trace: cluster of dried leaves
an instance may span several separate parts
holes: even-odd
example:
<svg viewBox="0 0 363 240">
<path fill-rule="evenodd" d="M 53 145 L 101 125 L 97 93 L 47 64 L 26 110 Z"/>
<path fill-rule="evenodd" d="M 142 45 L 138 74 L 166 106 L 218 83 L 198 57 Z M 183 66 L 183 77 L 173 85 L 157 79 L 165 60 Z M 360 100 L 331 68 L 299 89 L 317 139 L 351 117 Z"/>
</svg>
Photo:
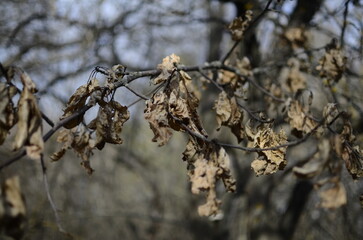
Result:
<svg viewBox="0 0 363 240">
<path fill-rule="evenodd" d="M 0 94 L 1 98 L 0 105 L 0 144 L 3 144 L 6 138 L 10 132 L 11 128 L 17 125 L 17 130 L 13 144 L 13 150 L 15 151 L 23 147 L 25 147 L 28 156 L 33 159 L 39 159 L 44 149 L 44 143 L 42 135 L 42 118 L 36 98 L 34 94 L 37 92 L 35 85 L 30 76 L 20 69 L 15 67 L 8 67 L 6 70 L 6 83 L 0 82 Z M 15 74 L 19 75 L 23 88 L 20 90 L 16 88 L 13 82 Z M 20 97 L 16 106 L 13 102 L 13 97 L 20 93 Z"/>
<path fill-rule="evenodd" d="M 123 125 L 129 118 L 130 114 L 128 108 L 113 100 L 106 101 L 112 95 L 113 91 L 107 87 L 101 87 L 97 79 L 94 78 L 86 84 L 79 87 L 74 94 L 70 97 L 61 120 L 76 116 L 63 125 L 66 129 L 61 130 L 57 139 L 58 142 L 63 143 L 62 148 L 51 156 L 52 161 L 58 161 L 65 153 L 69 149 L 73 149 L 82 160 L 81 164 L 86 170 L 88 174 L 92 174 L 93 170 L 90 164 L 90 157 L 94 148 L 102 150 L 106 143 L 117 144 L 122 144 L 122 140 L 120 136 Z M 88 106 L 94 106 L 97 104 L 99 108 L 96 118 L 87 124 L 83 121 L 84 111 L 80 111 Z"/>
</svg>

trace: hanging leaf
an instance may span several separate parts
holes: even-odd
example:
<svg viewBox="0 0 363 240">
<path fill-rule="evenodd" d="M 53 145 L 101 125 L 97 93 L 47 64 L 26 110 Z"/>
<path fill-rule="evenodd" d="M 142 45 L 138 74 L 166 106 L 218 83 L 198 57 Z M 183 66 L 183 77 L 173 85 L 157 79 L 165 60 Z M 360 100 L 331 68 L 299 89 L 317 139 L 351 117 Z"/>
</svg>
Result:
<svg viewBox="0 0 363 240">
<path fill-rule="evenodd" d="M 12 97 L 17 93 L 17 89 L 13 86 L 8 86 L 8 85 L 4 83 L 0 83 L 0 100 L 1 98 L 0 105 L 0 144 L 1 146 L 4 142 L 8 134 L 10 129 L 14 126 L 17 120 L 16 117 L 14 105 L 12 101 Z"/>
<path fill-rule="evenodd" d="M 258 152 L 258 158 L 254 160 L 251 164 L 251 166 L 257 176 L 271 174 L 277 172 L 277 170 L 283 170 L 287 163 L 286 156 L 286 147 L 282 147 L 275 150 L 270 150 Z M 274 133 L 269 124 L 261 124 L 255 128 L 257 129 L 253 129 L 248 124 L 246 127 L 246 133 L 251 142 L 252 147 L 257 148 L 266 148 L 275 147 L 287 143 L 287 136 L 282 128 L 278 134 Z"/>
<path fill-rule="evenodd" d="M 236 18 L 232 21 L 228 27 L 228 28 L 230 31 L 231 32 L 233 41 L 237 41 L 241 40 L 244 35 L 244 33 L 247 29 L 252 19 L 253 13 L 251 10 L 248 10 L 243 18 L 242 16 Z"/>
<path fill-rule="evenodd" d="M 156 93 L 150 100 L 146 101 L 146 108 L 144 111 L 144 115 L 145 119 L 149 122 L 150 127 L 154 134 L 152 141 L 157 143 L 161 146 L 165 145 L 169 140 L 173 134 L 169 128 L 168 119 L 168 114 L 166 106 L 167 96 L 165 93 Z"/>
<path fill-rule="evenodd" d="M 95 91 L 100 89 L 100 87 L 97 79 L 93 79 L 87 84 L 83 85 L 79 87 L 73 95 L 69 98 L 66 108 L 62 111 L 64 112 L 60 119 L 64 119 L 70 116 L 78 111 L 84 107 L 86 103 L 87 98 Z M 81 114 L 76 118 L 64 125 L 65 128 L 70 129 L 76 126 L 82 122 L 84 114 Z"/>
<path fill-rule="evenodd" d="M 100 107 L 97 117 L 87 126 L 91 129 L 96 129 L 96 146 L 100 151 L 104 147 L 105 143 L 118 144 L 122 144 L 123 141 L 119 135 L 121 134 L 123 124 L 129 119 L 130 115 L 129 111 L 128 111 L 127 107 L 123 106 L 119 103 L 115 101 L 108 102 L 108 104 Z"/>
<path fill-rule="evenodd" d="M 161 72 L 159 75 L 152 79 L 152 83 L 156 85 L 165 81 L 171 76 L 171 74 L 175 68 L 175 65 L 180 63 L 180 57 L 174 54 L 171 54 L 171 55 L 164 58 L 161 64 L 160 63 L 157 67 L 158 70 L 161 70 Z"/>
<path fill-rule="evenodd" d="M 40 111 L 37 104 L 36 99 L 27 87 L 24 87 L 19 100 L 18 105 L 18 110 L 17 114 L 18 118 L 18 127 L 13 146 L 13 150 L 17 150 L 24 146 L 26 147 L 26 152 L 29 157 L 33 159 L 39 159 L 44 149 L 44 143 L 42 135 L 42 120 Z"/>
</svg>

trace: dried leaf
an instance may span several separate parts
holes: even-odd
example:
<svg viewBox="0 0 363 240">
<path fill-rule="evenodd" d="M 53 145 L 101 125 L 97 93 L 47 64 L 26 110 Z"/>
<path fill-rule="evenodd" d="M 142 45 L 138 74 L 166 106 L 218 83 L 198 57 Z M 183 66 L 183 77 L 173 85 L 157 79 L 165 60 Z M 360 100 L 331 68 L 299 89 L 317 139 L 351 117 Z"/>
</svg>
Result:
<svg viewBox="0 0 363 240">
<path fill-rule="evenodd" d="M 219 208 L 222 202 L 217 198 L 216 187 L 216 182 L 221 178 L 227 190 L 233 193 L 236 189 L 236 183 L 230 173 L 230 161 L 228 156 L 224 149 L 217 146 L 210 145 L 200 148 L 194 140 L 190 139 L 183 154 L 183 160 L 188 162 L 188 173 L 191 183 L 191 190 L 193 194 L 198 194 L 202 192 L 207 192 L 207 196 L 206 203 L 198 207 L 198 212 L 200 216 L 209 216 L 218 214 L 222 211 Z"/>
<path fill-rule="evenodd" d="M 346 191 L 344 186 L 341 182 L 337 182 L 333 187 L 323 191 L 319 193 L 319 194 L 321 201 L 320 206 L 324 208 L 331 209 L 335 209 L 340 207 L 346 204 L 347 200 Z"/>
<path fill-rule="evenodd" d="M 247 10 L 245 16 L 243 17 L 241 16 L 236 18 L 232 21 L 228 27 L 228 28 L 231 32 L 233 41 L 240 41 L 242 38 L 250 23 L 252 19 L 253 13 L 251 10 Z"/>
<path fill-rule="evenodd" d="M 300 102 L 296 100 L 292 100 L 289 105 L 288 113 L 289 123 L 291 127 L 293 130 L 293 132 L 296 136 L 301 137 L 301 133 L 309 133 L 319 124 L 307 115 L 310 111 L 307 105 L 304 108 Z"/>
<path fill-rule="evenodd" d="M 115 101 L 113 101 L 101 107 L 100 107 L 97 118 L 92 121 L 91 125 L 95 125 L 96 133 L 96 147 L 101 150 L 104 147 L 105 143 L 118 144 L 122 144 L 123 141 L 119 135 L 121 134 L 123 124 L 129 119 L 130 115 L 129 111 L 128 111 L 127 107 L 123 106 L 119 103 Z M 89 126 L 91 129 L 93 128 Z"/>
<path fill-rule="evenodd" d="M 220 93 L 218 98 L 215 102 L 214 109 L 216 110 L 217 126 L 217 130 L 221 129 L 221 125 L 230 127 L 232 131 L 237 138 L 239 143 L 243 138 L 244 136 L 243 113 L 239 109 L 236 98 L 235 97 L 229 98 L 228 99 L 227 93 L 224 91 Z"/>
<path fill-rule="evenodd" d="M 306 87 L 306 78 L 302 72 L 300 70 L 300 62 L 298 59 L 294 58 L 290 58 L 288 61 L 288 73 L 284 82 L 284 88 L 291 93 L 296 93 L 298 90 L 307 88 Z"/>
<path fill-rule="evenodd" d="M 7 216 L 5 217 L 11 218 L 7 220 L 24 217 L 26 214 L 26 210 L 25 206 L 24 199 L 21 193 L 19 177 L 18 176 L 14 176 L 5 180 L 5 181 L 1 187 L 0 193 L 0 206 L 1 208 L 4 203 L 4 212 Z M 0 212 L 0 219 L 1 217 L 1 210 Z"/>
<path fill-rule="evenodd" d="M 333 142 L 335 150 L 338 156 L 339 156 L 344 160 L 346 168 L 351 175 L 353 179 L 357 179 L 363 176 L 363 152 L 358 145 L 355 145 L 355 137 L 353 134 L 353 130 L 350 121 L 345 121 L 342 131 L 340 135 L 335 137 Z"/>
<path fill-rule="evenodd" d="M 24 87 L 24 88 L 28 88 L 28 90 L 32 93 L 36 93 L 38 91 L 35 84 L 30 77 L 26 72 L 22 72 L 20 76 L 20 78 Z"/>
<path fill-rule="evenodd" d="M 171 74 L 175 68 L 175 65 L 180 63 L 180 57 L 174 54 L 171 54 L 163 59 L 162 63 L 157 66 L 157 69 L 162 71 L 161 72 L 158 76 L 153 79 L 152 78 L 152 83 L 155 84 L 155 85 L 165 81 L 171 76 Z"/>
<path fill-rule="evenodd" d="M 328 49 L 327 50 L 324 56 L 320 59 L 319 64 L 316 69 L 321 72 L 320 73 L 320 77 L 321 77 L 326 80 L 328 85 L 330 85 L 335 82 L 338 82 L 341 78 L 346 68 L 347 61 L 347 57 L 345 57 L 340 49 L 336 47 Z"/>
<path fill-rule="evenodd" d="M 90 167 L 90 157 L 93 153 L 92 151 L 96 146 L 95 140 L 91 139 L 91 135 L 89 131 L 83 126 L 78 126 L 77 128 L 69 129 L 64 129 L 60 131 L 58 136 L 57 141 L 63 143 L 62 148 L 57 152 L 52 155 L 51 158 L 54 162 L 60 159 L 68 149 L 72 148 L 76 152 L 77 156 L 82 159 L 81 165 L 85 168 L 88 174 L 92 174 L 94 170 Z"/>
<path fill-rule="evenodd" d="M 64 119 L 70 116 L 78 111 L 84 107 L 86 103 L 87 98 L 95 91 L 100 89 L 99 84 L 97 79 L 93 79 L 87 84 L 83 85 L 79 87 L 76 91 L 70 98 L 68 101 L 66 108 L 63 110 L 64 112 L 60 119 Z M 76 126 L 80 123 L 82 122 L 84 113 L 76 118 L 64 125 L 65 128 L 70 129 Z"/>
<path fill-rule="evenodd" d="M 8 86 L 8 85 L 4 83 L 0 83 L 0 100 L 1 98 L 0 105 L 0 145 L 2 145 L 6 138 L 10 129 L 15 125 L 17 119 L 16 118 L 14 105 L 12 101 L 12 97 L 18 92 L 14 86 Z"/>
<path fill-rule="evenodd" d="M 168 118 L 168 114 L 166 106 L 167 102 L 167 95 L 164 93 L 156 93 L 150 100 L 146 101 L 146 108 L 144 111 L 144 117 L 149 123 L 151 129 L 154 133 L 153 142 L 157 142 L 161 146 L 165 145 L 169 140 L 172 135 L 170 128 L 169 130 Z"/>
<path fill-rule="evenodd" d="M 283 170 L 287 163 L 286 158 L 286 147 L 281 147 L 276 150 L 272 150 L 264 151 L 258 153 L 258 158 L 254 160 L 251 164 L 251 166 L 257 176 L 270 174 L 274 173 L 278 170 Z M 275 147 L 287 143 L 287 136 L 282 128 L 278 134 L 275 134 L 268 124 L 262 124 L 255 129 L 252 129 L 248 124 L 246 127 L 246 133 L 249 138 L 252 142 L 252 147 L 257 148 L 266 148 Z"/>
<path fill-rule="evenodd" d="M 14 150 L 17 150 L 24 146 L 26 147 L 26 151 L 28 156 L 33 159 L 40 159 L 40 156 L 44 149 L 44 143 L 42 135 L 42 120 L 40 112 L 35 98 L 28 88 L 24 88 L 21 94 L 18 104 L 18 113 L 17 111 L 18 119 L 18 127 L 13 146 Z"/>
<path fill-rule="evenodd" d="M 303 48 L 305 47 L 307 42 L 308 42 L 308 35 L 306 31 L 304 29 L 300 28 L 290 28 L 285 32 L 284 36 L 288 41 L 292 47 L 294 49 Z"/>
</svg>

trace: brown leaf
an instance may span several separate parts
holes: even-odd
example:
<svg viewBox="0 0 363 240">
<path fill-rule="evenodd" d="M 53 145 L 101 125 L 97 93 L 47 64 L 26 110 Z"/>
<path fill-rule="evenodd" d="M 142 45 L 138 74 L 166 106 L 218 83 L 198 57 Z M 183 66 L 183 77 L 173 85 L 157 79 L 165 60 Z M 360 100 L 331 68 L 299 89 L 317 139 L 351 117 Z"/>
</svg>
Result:
<svg viewBox="0 0 363 240">
<path fill-rule="evenodd" d="M 233 41 L 237 41 L 241 40 L 252 19 L 253 13 L 252 11 L 248 10 L 243 18 L 242 16 L 236 18 L 232 21 L 228 27 L 228 28 L 231 32 Z"/>
<path fill-rule="evenodd" d="M 169 140 L 172 135 L 170 128 L 169 130 L 168 117 L 168 113 L 166 108 L 167 100 L 167 95 L 164 93 L 156 93 L 150 100 L 146 101 L 146 108 L 144 111 L 144 115 L 145 119 L 149 122 L 150 127 L 154 134 L 152 141 L 157 143 L 161 146 L 165 145 Z"/>
<path fill-rule="evenodd" d="M 296 130 L 295 135 L 300 136 L 301 136 L 301 133 L 310 133 L 312 129 L 313 129 L 319 124 L 308 116 L 308 115 L 310 111 L 308 106 L 303 107 L 301 103 L 299 101 L 295 100 L 291 100 L 288 111 L 288 117 L 289 123 L 294 132 Z M 317 135 L 321 132 L 317 131 Z"/>
<path fill-rule="evenodd" d="M 234 192 L 236 189 L 235 181 L 231 175 L 230 170 L 230 161 L 227 154 L 223 148 L 216 146 L 210 145 L 200 148 L 195 140 L 190 139 L 183 154 L 183 160 L 188 162 L 188 173 L 191 183 L 191 190 L 193 194 L 198 194 L 202 192 L 207 192 L 207 202 L 203 205 L 199 206 L 198 210 L 199 216 L 208 216 L 215 215 L 221 212 L 219 208 L 221 204 L 221 201 L 217 199 L 216 186 L 216 182 L 220 179 L 222 179 L 227 191 Z"/>
<path fill-rule="evenodd" d="M 100 108 L 96 119 L 91 122 L 91 125 L 95 125 L 96 133 L 96 147 L 101 150 L 104 147 L 105 143 L 118 144 L 122 144 L 123 141 L 119 135 L 121 134 L 123 124 L 130 118 L 130 114 L 126 107 L 115 101 L 113 101 Z M 93 128 L 89 126 L 91 129 Z"/>
<path fill-rule="evenodd" d="M 0 211 L 3 204 L 5 208 L 4 212 L 7 216 L 8 220 L 14 219 L 18 219 L 18 220 L 26 215 L 26 207 L 24 201 L 24 199 L 22 195 L 20 185 L 20 181 L 18 176 L 14 176 L 5 180 L 6 181 L 2 184 L 0 192 L 2 193 L 0 196 Z M 0 219 L 1 217 L 1 210 L 0 212 Z"/>
<path fill-rule="evenodd" d="M 259 157 L 252 162 L 251 166 L 257 176 L 270 174 L 274 173 L 278 170 L 283 170 L 287 163 L 286 158 L 286 147 L 282 147 L 275 150 L 271 150 L 259 152 Z M 252 129 L 248 124 L 246 127 L 246 133 L 249 138 L 252 142 L 252 147 L 257 148 L 266 148 L 275 147 L 287 143 L 287 136 L 282 128 L 278 134 L 275 134 L 268 124 L 260 124 L 256 129 Z"/>
<path fill-rule="evenodd" d="M 10 129 L 15 125 L 17 119 L 16 118 L 14 105 L 12 101 L 12 97 L 18 92 L 14 86 L 8 86 L 8 85 L 4 83 L 0 83 L 0 100 L 1 98 L 0 105 L 0 145 L 2 145 L 6 138 Z"/>
<path fill-rule="evenodd" d="M 158 76 L 153 79 L 152 80 L 153 84 L 155 84 L 155 85 L 165 81 L 170 77 L 172 72 L 175 68 L 175 64 L 179 64 L 180 62 L 180 57 L 174 54 L 171 54 L 163 59 L 162 63 L 157 66 L 157 69 L 162 71 L 161 72 Z"/>
<path fill-rule="evenodd" d="M 358 145 L 355 145 L 355 137 L 353 134 L 353 130 L 350 121 L 345 121 L 342 132 L 339 136 L 335 136 L 333 143 L 333 147 L 338 155 L 344 160 L 346 168 L 351 175 L 353 179 L 357 179 L 363 176 L 363 152 Z"/>
<path fill-rule="evenodd" d="M 337 182 L 333 187 L 323 191 L 319 193 L 319 194 L 321 201 L 320 206 L 324 208 L 331 209 L 335 209 L 340 207 L 346 204 L 347 200 L 346 191 L 344 186 L 341 182 Z"/>
<path fill-rule="evenodd" d="M 70 98 L 68 101 L 66 108 L 63 110 L 64 112 L 60 119 L 64 119 L 70 116 L 78 111 L 84 107 L 86 103 L 87 98 L 95 91 L 100 89 L 99 84 L 97 79 L 93 79 L 87 84 L 83 85 L 79 87 L 76 91 Z M 76 126 L 80 123 L 82 122 L 84 113 L 76 118 L 64 125 L 65 128 L 70 129 Z"/>
<path fill-rule="evenodd" d="M 341 78 L 346 68 L 347 61 L 347 57 L 344 56 L 342 52 L 339 48 L 336 47 L 334 48 L 327 49 L 327 50 L 324 56 L 320 59 L 319 64 L 316 68 L 316 69 L 320 71 L 320 77 L 322 77 L 326 82 L 326 84 L 330 85 L 335 82 L 338 82 Z"/>
<path fill-rule="evenodd" d="M 214 109 L 216 110 L 217 124 L 217 130 L 221 129 L 221 125 L 230 127 L 233 133 L 237 138 L 239 143 L 242 139 L 243 139 L 244 135 L 243 112 L 240 111 L 235 97 L 229 98 L 228 99 L 227 93 L 224 91 L 220 93 L 218 98 L 215 102 Z"/>
<path fill-rule="evenodd" d="M 85 127 L 81 125 L 77 127 L 72 129 L 64 129 L 60 131 L 58 136 L 57 141 L 63 143 L 62 148 L 57 152 L 52 155 L 51 158 L 54 161 L 58 161 L 64 154 L 68 149 L 73 148 L 79 158 L 80 157 L 82 160 L 81 165 L 85 168 L 88 174 L 92 174 L 94 170 L 90 167 L 90 157 L 93 153 L 92 151 L 96 146 L 95 141 L 91 137 L 90 133 Z"/>
<path fill-rule="evenodd" d="M 17 150 L 25 145 L 27 154 L 30 158 L 35 159 L 40 159 L 40 155 L 44 149 L 44 143 L 42 135 L 42 120 L 40 112 L 35 98 L 28 88 L 24 88 L 21 94 L 18 104 L 18 113 L 17 111 L 18 119 L 18 127 L 13 146 L 14 150 Z"/>
<path fill-rule="evenodd" d="M 287 71 L 288 71 L 286 78 L 284 82 L 284 87 L 287 91 L 291 93 L 295 93 L 300 89 L 305 89 L 306 87 L 306 78 L 304 74 L 300 71 L 300 62 L 298 59 L 294 58 L 290 58 L 288 61 L 288 65 L 289 67 Z"/>
<path fill-rule="evenodd" d="M 36 93 L 38 91 L 35 84 L 30 77 L 26 72 L 22 72 L 20 76 L 20 78 L 24 87 L 24 88 L 28 88 L 28 90 L 32 93 Z"/>
<path fill-rule="evenodd" d="M 290 28 L 285 32 L 284 36 L 288 41 L 292 47 L 294 49 L 303 48 L 305 47 L 307 42 L 308 42 L 308 34 L 304 29 L 300 28 Z"/>
</svg>

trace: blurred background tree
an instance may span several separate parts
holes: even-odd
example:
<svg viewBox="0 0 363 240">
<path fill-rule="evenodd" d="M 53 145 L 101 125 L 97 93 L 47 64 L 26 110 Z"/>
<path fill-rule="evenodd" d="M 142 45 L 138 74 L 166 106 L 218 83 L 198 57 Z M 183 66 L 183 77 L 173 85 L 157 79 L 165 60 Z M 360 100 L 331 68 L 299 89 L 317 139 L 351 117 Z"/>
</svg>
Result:
<svg viewBox="0 0 363 240">
<path fill-rule="evenodd" d="M 295 0 L 290 1 L 224 0 L 143 1 L 105 0 L 77 1 L 55 0 L 46 1 L 2 0 L 0 8 L 0 61 L 5 68 L 16 64 L 29 74 L 37 85 L 40 109 L 56 123 L 69 97 L 81 85 L 86 83 L 92 70 L 97 66 L 111 67 L 116 64 L 127 66 L 129 72 L 154 69 L 163 57 L 174 53 L 180 56 L 184 65 L 192 66 L 223 59 L 233 45 L 227 26 L 236 17 L 245 15 L 246 11 L 252 10 L 254 19 L 258 18 L 226 62 L 233 63 L 238 59 L 249 58 L 256 81 L 278 98 L 290 91 L 291 98 L 298 84 L 294 80 L 299 73 L 306 81 L 306 86 L 313 94 L 312 115 L 319 116 L 320 110 L 329 102 L 337 103 L 350 114 L 357 141 L 361 144 L 363 130 L 362 73 L 362 36 L 363 20 L 362 1 L 352 0 L 331 1 Z M 48 156 L 59 148 L 55 138 L 46 143 L 46 158 L 50 187 L 64 228 L 76 239 L 304 239 L 363 239 L 363 217 L 359 199 L 363 186 L 359 181 L 353 182 L 347 170 L 341 167 L 341 161 L 336 154 L 329 155 L 329 169 L 336 171 L 347 192 L 347 204 L 337 209 L 319 208 L 319 185 L 322 179 L 317 177 L 299 180 L 293 172 L 293 166 L 302 166 L 314 157 L 326 161 L 314 155 L 322 149 L 314 139 L 288 150 L 288 164 L 285 170 L 270 176 L 255 177 L 250 165 L 255 154 L 229 150 L 237 185 L 236 193 L 223 195 L 223 214 L 217 218 L 203 218 L 197 215 L 197 207 L 203 201 L 202 197 L 191 194 L 185 164 L 181 159 L 187 139 L 183 134 L 175 134 L 167 146 L 160 148 L 150 140 L 153 136 L 142 114 L 145 107 L 142 101 L 130 107 L 131 119 L 125 124 L 122 135 L 125 142 L 121 145 L 109 146 L 92 156 L 93 175 L 89 177 L 80 166 L 76 154 L 68 153 L 59 162 L 51 163 Z M 58 231 L 43 185 L 40 164 L 24 158 L 0 171 L 1 182 L 15 175 L 19 176 L 22 193 L 26 201 L 26 211 L 23 225 L 1 223 L 0 239 L 65 239 L 69 237 Z M 349 60 L 340 83 L 322 83 L 316 65 L 335 38 Z M 212 84 L 205 85 L 200 111 L 205 128 L 214 137 L 230 143 L 236 142 L 224 128 L 217 132 L 215 115 L 211 110 L 220 92 Z M 249 110 L 264 110 L 268 117 L 275 118 L 275 126 L 287 127 L 281 114 L 284 104 L 275 102 L 256 89 L 249 88 L 247 104 Z M 128 91 L 119 89 L 114 98 L 125 105 L 129 105 L 139 98 Z M 146 93 L 150 90 L 149 78 L 142 78 L 130 84 L 135 91 Z M 6 142 L 0 148 L 0 164 L 13 156 L 9 152 L 11 145 Z M 85 117 L 89 120 L 97 113 L 91 110 Z M 219 76 L 216 70 L 211 78 Z"/>
</svg>

